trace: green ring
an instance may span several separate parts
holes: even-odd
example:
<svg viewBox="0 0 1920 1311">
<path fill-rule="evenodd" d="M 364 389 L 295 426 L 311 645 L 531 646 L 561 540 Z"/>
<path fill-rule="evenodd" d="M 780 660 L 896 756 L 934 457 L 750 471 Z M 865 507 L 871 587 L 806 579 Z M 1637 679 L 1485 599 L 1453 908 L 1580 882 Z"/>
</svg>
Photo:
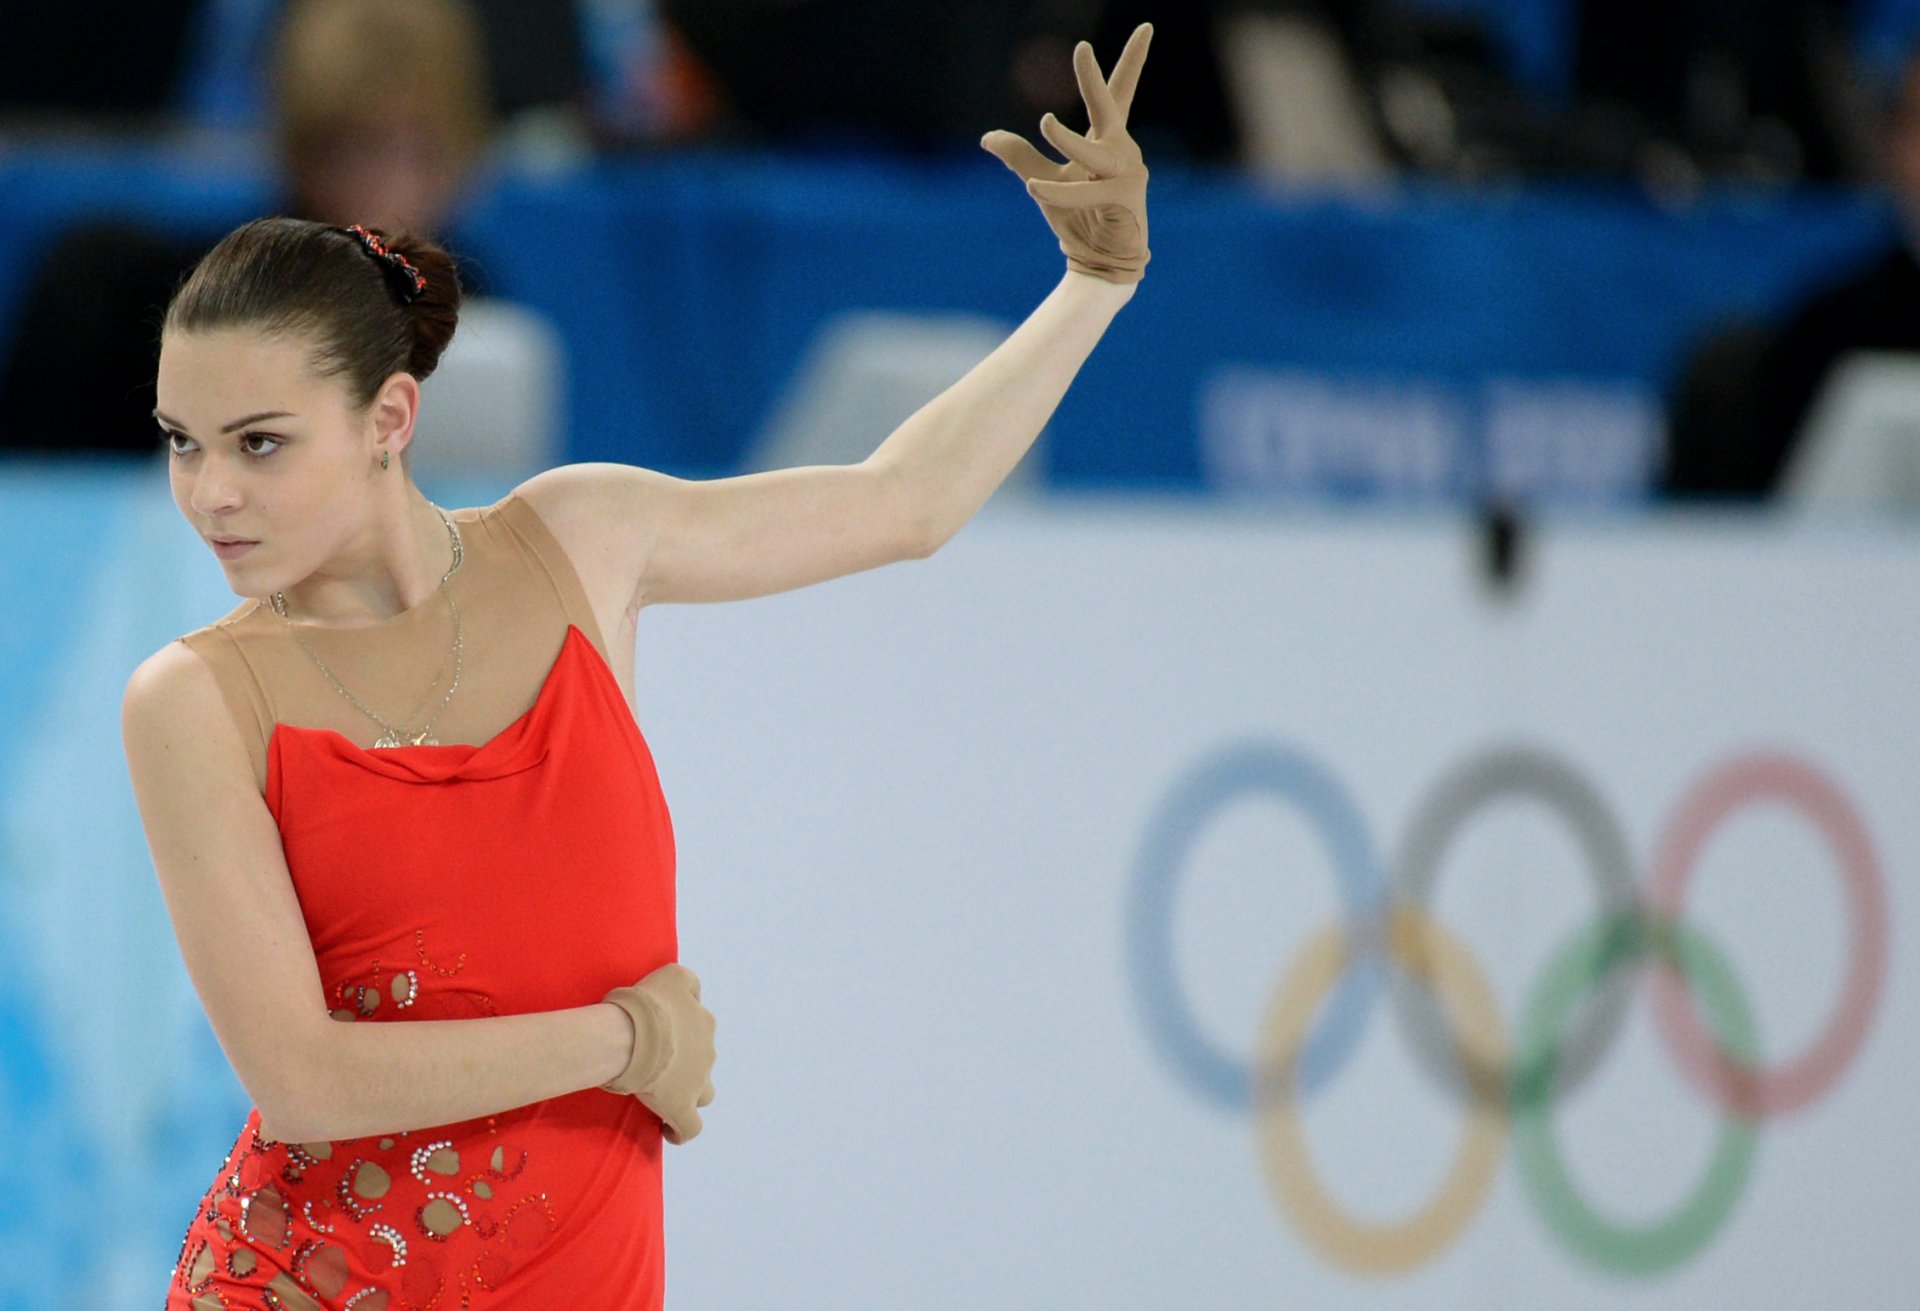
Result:
<svg viewBox="0 0 1920 1311">
<path fill-rule="evenodd" d="M 1607 922 L 1582 932 L 1550 963 L 1524 1020 L 1519 1068 L 1530 1076 L 1511 1095 L 1516 1169 L 1544 1222 L 1575 1254 L 1616 1275 L 1649 1275 L 1670 1269 L 1693 1256 L 1727 1220 L 1749 1174 L 1759 1131 L 1753 1121 L 1732 1117 L 1723 1119 L 1713 1157 L 1697 1189 L 1671 1215 L 1645 1228 L 1622 1225 L 1599 1214 L 1580 1194 L 1561 1157 L 1552 1124 L 1552 1065 L 1561 1030 L 1576 1002 L 1622 960 L 1623 952 L 1637 957 L 1650 951 L 1664 962 L 1678 964 L 1694 985 L 1726 1051 L 1748 1067 L 1758 1059 L 1753 1018 L 1729 965 L 1694 928 L 1675 923 L 1652 930 L 1636 916 Z"/>
</svg>

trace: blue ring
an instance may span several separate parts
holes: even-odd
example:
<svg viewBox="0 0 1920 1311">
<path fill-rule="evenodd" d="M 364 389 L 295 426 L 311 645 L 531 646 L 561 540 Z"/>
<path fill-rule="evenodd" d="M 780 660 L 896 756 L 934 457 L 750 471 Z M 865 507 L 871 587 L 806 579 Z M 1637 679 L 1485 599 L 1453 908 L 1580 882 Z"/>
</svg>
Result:
<svg viewBox="0 0 1920 1311">
<path fill-rule="evenodd" d="M 1386 907 L 1386 884 L 1358 810 L 1337 781 L 1309 757 L 1273 742 L 1251 741 L 1226 745 L 1192 767 L 1155 812 L 1136 862 L 1127 926 L 1131 981 L 1151 1039 L 1162 1056 L 1207 1100 L 1232 1111 L 1252 1109 L 1254 1080 L 1246 1058 L 1221 1049 L 1201 1031 L 1181 990 L 1174 963 L 1171 937 L 1177 881 L 1196 835 L 1223 805 L 1247 793 L 1273 795 L 1293 803 L 1319 832 L 1332 857 L 1350 924 L 1349 941 L 1360 945 L 1300 1052 L 1297 1070 L 1300 1090 L 1311 1095 L 1333 1079 L 1354 1051 L 1388 976 L 1379 927 Z"/>
</svg>

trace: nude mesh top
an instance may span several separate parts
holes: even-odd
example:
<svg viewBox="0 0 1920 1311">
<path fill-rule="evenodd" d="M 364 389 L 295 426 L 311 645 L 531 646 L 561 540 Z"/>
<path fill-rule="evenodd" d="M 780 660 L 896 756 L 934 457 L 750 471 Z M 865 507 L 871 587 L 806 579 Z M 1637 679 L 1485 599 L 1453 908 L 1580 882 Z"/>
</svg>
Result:
<svg viewBox="0 0 1920 1311">
<path fill-rule="evenodd" d="M 458 606 L 462 639 L 458 688 L 431 724 L 437 742 L 483 745 L 531 709 L 566 640 L 568 622 L 577 625 L 612 669 L 612 662 L 577 572 L 536 511 L 516 492 L 488 506 L 447 511 L 461 535 L 463 560 L 444 586 Z M 333 686 L 267 599 L 249 599 L 221 619 L 179 638 L 210 664 L 252 762 L 257 787 L 266 789 L 268 746 L 276 723 L 334 730 L 366 749 L 386 730 Z M 415 731 L 435 711 L 453 678 L 454 615 L 438 588 L 424 602 L 379 622 L 351 628 L 309 626 L 290 616 L 300 635 L 348 690 L 394 725 Z"/>
</svg>

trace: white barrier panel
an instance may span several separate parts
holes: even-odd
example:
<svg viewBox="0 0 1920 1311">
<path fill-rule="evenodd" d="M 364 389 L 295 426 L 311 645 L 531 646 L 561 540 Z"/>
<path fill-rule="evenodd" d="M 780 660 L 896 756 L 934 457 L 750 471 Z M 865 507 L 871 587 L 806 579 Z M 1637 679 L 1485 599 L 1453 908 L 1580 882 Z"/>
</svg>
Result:
<svg viewBox="0 0 1920 1311">
<path fill-rule="evenodd" d="M 676 818 L 683 952 L 719 1022 L 716 1091 L 702 1138 L 668 1154 L 668 1303 L 679 1311 L 1032 1308 L 1911 1307 L 1919 1279 L 1920 1153 L 1910 1111 L 1920 1043 L 1914 988 L 1920 536 L 1778 536 L 1725 520 L 1552 528 L 1505 600 L 1479 581 L 1476 537 L 1447 521 L 1274 520 L 1134 508 L 985 516 L 935 557 L 744 605 L 650 609 L 640 617 L 639 710 Z M 13 1206 L 0 1212 L 0 1305 L 154 1306 L 194 1205 L 248 1109 L 181 969 L 119 758 L 118 694 L 131 667 L 162 642 L 231 608 L 224 580 L 159 486 L 0 490 L 0 591 L 38 626 L 2 640 L 0 1102 Z M 76 521 L 102 526 L 83 553 L 46 547 Z"/>
<path fill-rule="evenodd" d="M 1041 519 L 990 515 L 932 559 L 744 605 L 644 612 L 637 686 L 679 828 L 683 951 L 720 1023 L 708 1134 L 669 1161 L 670 1291 L 677 1307 L 1178 1307 L 1909 1306 L 1919 1281 L 1920 1153 L 1910 1111 L 1920 1032 L 1911 978 L 1920 648 L 1920 542 L 1771 537 L 1743 527 L 1561 528 L 1546 536 L 1507 603 L 1478 581 L 1473 537 L 1453 526 L 1268 525 L 1126 512 Z M 1757 1065 L 1715 1065 L 1723 1047 L 1753 1052 Z M 1389 889 L 1426 885 L 1424 913 Z"/>
</svg>

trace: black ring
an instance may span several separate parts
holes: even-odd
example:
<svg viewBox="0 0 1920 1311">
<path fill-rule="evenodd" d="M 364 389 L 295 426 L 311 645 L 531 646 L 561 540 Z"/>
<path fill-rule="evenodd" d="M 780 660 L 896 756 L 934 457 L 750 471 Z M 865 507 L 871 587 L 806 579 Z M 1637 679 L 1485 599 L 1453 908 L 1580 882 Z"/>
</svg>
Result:
<svg viewBox="0 0 1920 1311">
<path fill-rule="evenodd" d="M 1484 805 L 1510 796 L 1540 803 L 1562 820 L 1587 858 L 1603 921 L 1621 924 L 1635 923 L 1640 906 L 1627 839 L 1592 785 L 1571 767 L 1543 751 L 1517 744 L 1486 750 L 1448 772 L 1407 826 L 1393 875 L 1400 896 L 1429 914 L 1441 859 L 1454 834 Z M 1541 1071 L 1494 1067 L 1480 1054 L 1459 1050 L 1445 1016 L 1418 979 L 1394 974 L 1389 989 L 1391 1005 L 1421 1065 L 1472 1100 L 1564 1094 L 1591 1076 L 1608 1047 L 1617 1039 L 1631 999 L 1634 975 L 1626 958 L 1610 958 L 1607 970 L 1563 1040 L 1550 1053 L 1551 1088 L 1538 1086 Z"/>
</svg>

